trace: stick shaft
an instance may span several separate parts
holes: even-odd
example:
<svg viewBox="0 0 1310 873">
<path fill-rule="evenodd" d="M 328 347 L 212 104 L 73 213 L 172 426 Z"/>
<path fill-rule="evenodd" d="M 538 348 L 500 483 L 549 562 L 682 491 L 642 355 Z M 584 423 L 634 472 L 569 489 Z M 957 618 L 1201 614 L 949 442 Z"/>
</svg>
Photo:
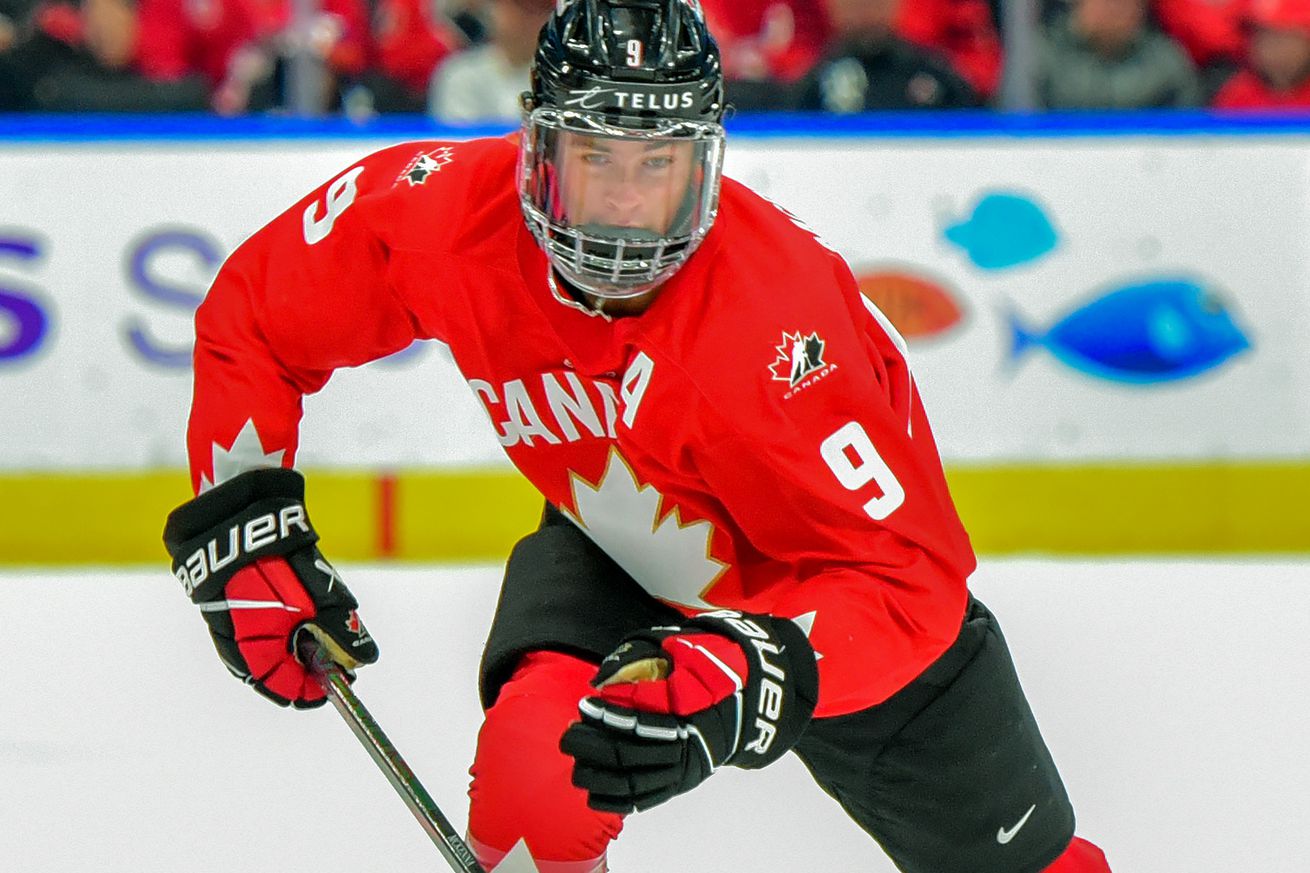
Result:
<svg viewBox="0 0 1310 873">
<path fill-rule="evenodd" d="M 311 639 L 302 645 L 302 657 L 320 680 L 330 701 L 351 729 L 453 869 L 459 873 L 485 873 L 484 869 L 442 813 L 398 751 L 354 692 L 340 667 L 328 659 Z"/>
</svg>

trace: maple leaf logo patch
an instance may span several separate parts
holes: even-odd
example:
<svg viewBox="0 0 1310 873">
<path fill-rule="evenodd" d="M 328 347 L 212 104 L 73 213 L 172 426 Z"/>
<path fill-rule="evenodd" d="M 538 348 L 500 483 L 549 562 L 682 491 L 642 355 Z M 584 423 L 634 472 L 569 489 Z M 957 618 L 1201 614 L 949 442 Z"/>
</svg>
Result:
<svg viewBox="0 0 1310 873">
<path fill-rule="evenodd" d="M 366 645 L 372 642 L 372 639 L 364 625 L 360 619 L 356 610 L 351 610 L 348 614 L 345 623 L 346 630 L 355 636 L 355 640 L 350 642 L 350 648 L 358 648 Z"/>
<path fill-rule="evenodd" d="M 806 334 L 798 330 L 794 332 L 783 332 L 781 343 L 774 347 L 777 357 L 768 369 L 772 380 L 788 383 L 788 389 L 782 397 L 786 400 L 811 387 L 837 371 L 839 365 L 825 361 L 826 342 L 815 330 Z"/>
<path fill-rule="evenodd" d="M 788 382 L 791 387 L 797 386 L 809 375 L 827 366 L 823 358 L 825 343 L 815 331 L 803 336 L 799 330 L 794 333 L 783 333 L 782 341 L 775 349 L 779 356 L 769 368 L 773 380 Z"/>
<path fill-rule="evenodd" d="M 444 147 L 428 152 L 421 152 L 413 158 L 397 178 L 395 184 L 405 181 L 411 187 L 424 184 L 429 176 L 453 161 L 453 150 L 449 147 Z"/>
</svg>

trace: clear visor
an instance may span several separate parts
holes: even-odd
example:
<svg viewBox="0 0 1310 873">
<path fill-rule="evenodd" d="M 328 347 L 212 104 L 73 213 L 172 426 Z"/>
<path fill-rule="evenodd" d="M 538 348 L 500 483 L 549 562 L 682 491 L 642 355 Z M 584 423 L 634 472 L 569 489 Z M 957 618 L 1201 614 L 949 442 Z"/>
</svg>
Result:
<svg viewBox="0 0 1310 873">
<path fill-rule="evenodd" d="M 556 270 L 566 279 L 588 293 L 607 298 L 625 298 L 643 294 L 669 278 L 686 261 L 712 226 L 717 208 L 723 148 L 723 129 L 713 123 L 672 121 L 651 129 L 633 130 L 608 125 L 589 114 L 538 108 L 525 118 L 520 185 L 521 203 L 529 225 Z"/>
</svg>

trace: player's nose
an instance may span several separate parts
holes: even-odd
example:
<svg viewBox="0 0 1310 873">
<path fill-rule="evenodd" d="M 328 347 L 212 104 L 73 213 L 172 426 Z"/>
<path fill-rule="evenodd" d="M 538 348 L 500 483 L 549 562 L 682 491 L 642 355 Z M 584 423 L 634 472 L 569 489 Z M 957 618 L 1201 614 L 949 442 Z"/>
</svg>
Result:
<svg viewBox="0 0 1310 873">
<path fill-rule="evenodd" d="M 609 223 L 622 225 L 638 218 L 646 201 L 646 194 L 634 180 L 622 180 L 614 183 L 606 190 L 605 205 Z"/>
</svg>

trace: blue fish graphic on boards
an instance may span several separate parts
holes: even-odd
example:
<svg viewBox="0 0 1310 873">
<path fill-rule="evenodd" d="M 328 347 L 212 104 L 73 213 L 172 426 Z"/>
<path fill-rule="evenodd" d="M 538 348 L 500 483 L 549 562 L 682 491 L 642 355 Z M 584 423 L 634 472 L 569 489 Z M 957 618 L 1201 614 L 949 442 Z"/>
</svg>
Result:
<svg viewBox="0 0 1310 873">
<path fill-rule="evenodd" d="M 1042 208 L 1032 199 L 1023 195 L 1006 193 L 990 193 L 981 198 L 968 218 L 946 228 L 943 232 L 946 239 L 963 250 L 973 264 L 981 269 L 991 271 L 1006 269 L 1035 260 L 1053 250 L 1059 242 L 1058 233 Z"/>
<path fill-rule="evenodd" d="M 1090 376 L 1121 382 L 1147 384 L 1185 379 L 1214 368 L 1252 345 L 1217 296 L 1187 279 L 1158 279 L 1115 289 L 1064 316 L 1042 334 L 1025 326 L 1012 311 L 1008 316 L 1013 340 L 1010 361 L 1015 363 L 1026 351 L 1042 346 L 1063 363 Z"/>
</svg>

